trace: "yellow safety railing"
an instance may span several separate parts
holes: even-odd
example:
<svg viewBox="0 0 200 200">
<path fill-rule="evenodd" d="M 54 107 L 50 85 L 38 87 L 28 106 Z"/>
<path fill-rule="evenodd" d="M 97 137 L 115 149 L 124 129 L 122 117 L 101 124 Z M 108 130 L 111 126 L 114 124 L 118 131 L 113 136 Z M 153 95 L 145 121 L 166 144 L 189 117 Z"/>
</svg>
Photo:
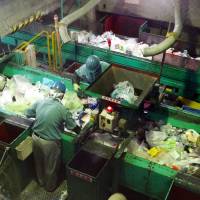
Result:
<svg viewBox="0 0 200 200">
<path fill-rule="evenodd" d="M 58 69 L 58 63 L 61 67 L 62 65 L 62 56 L 61 47 L 62 49 L 61 43 L 59 31 L 59 27 L 58 20 L 57 16 L 54 17 L 55 23 L 55 31 L 54 31 L 51 33 L 50 33 L 46 31 L 42 31 L 36 35 L 28 41 L 23 42 L 15 49 L 21 50 L 25 50 L 26 47 L 30 44 L 37 40 L 43 35 L 45 35 L 47 40 L 48 58 L 48 63 L 50 68 L 52 68 L 52 70 L 57 71 Z M 51 55 L 51 48 L 52 46 L 52 58 Z M 50 45 L 50 38 L 51 39 L 51 47 Z"/>
<path fill-rule="evenodd" d="M 56 71 L 57 65 L 57 58 L 56 45 L 57 47 L 56 42 L 55 31 L 53 31 L 51 36 L 52 42 L 52 48 L 53 62 L 53 70 Z"/>
<path fill-rule="evenodd" d="M 59 30 L 58 16 L 56 15 L 54 15 L 55 30 L 56 38 L 57 46 L 56 44 L 58 56 L 59 61 L 59 65 L 62 66 L 62 59 L 61 44 L 61 40 Z"/>
<path fill-rule="evenodd" d="M 32 43 L 38 39 L 43 35 L 45 35 L 47 39 L 47 43 L 48 57 L 48 63 L 51 68 L 52 65 L 51 60 L 51 56 L 50 41 L 50 35 L 47 31 L 43 31 L 39 33 L 32 38 L 28 41 L 22 42 L 16 49 L 20 50 L 24 50 L 28 45 Z"/>
</svg>

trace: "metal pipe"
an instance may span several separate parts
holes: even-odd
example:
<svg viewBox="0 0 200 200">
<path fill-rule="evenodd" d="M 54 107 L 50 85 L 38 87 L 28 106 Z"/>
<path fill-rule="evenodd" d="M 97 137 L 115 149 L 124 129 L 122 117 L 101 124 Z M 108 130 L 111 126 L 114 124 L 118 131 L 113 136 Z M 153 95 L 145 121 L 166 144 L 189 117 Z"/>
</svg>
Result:
<svg viewBox="0 0 200 200">
<path fill-rule="evenodd" d="M 87 13 L 97 5 L 100 1 L 101 0 L 90 0 L 90 1 L 80 8 L 74 12 L 68 15 L 61 20 L 59 24 L 59 30 L 62 41 L 65 43 L 69 42 L 71 39 L 68 33 L 68 26 L 75 21 L 80 18 Z"/>
<path fill-rule="evenodd" d="M 168 36 L 164 41 L 159 44 L 154 45 L 150 47 L 144 49 L 142 53 L 144 54 L 142 55 L 146 57 L 150 56 L 153 56 L 159 54 L 163 52 L 172 46 L 176 41 L 181 34 L 182 30 L 182 26 L 181 13 L 181 0 L 174 0 L 174 8 L 175 22 L 175 26 L 173 32 L 168 34 Z"/>
<path fill-rule="evenodd" d="M 60 12 L 61 16 L 61 19 L 63 19 L 64 15 L 64 0 L 60 0 L 60 10 L 61 14 Z"/>
<path fill-rule="evenodd" d="M 58 54 L 59 62 L 60 67 L 62 67 L 62 59 L 61 44 L 59 31 L 58 18 L 58 16 L 56 15 L 54 15 L 55 29 L 56 34 L 57 46 L 56 45 Z"/>
<path fill-rule="evenodd" d="M 0 168 L 1 166 L 3 163 L 3 162 L 5 159 L 10 149 L 10 147 L 6 147 L 4 152 L 0 160 Z"/>
<path fill-rule="evenodd" d="M 57 65 L 56 50 L 55 36 L 55 32 L 56 31 L 52 32 L 51 39 L 52 37 L 52 47 L 53 61 L 53 69 L 55 72 Z"/>
<path fill-rule="evenodd" d="M 48 61 L 49 67 L 50 69 L 52 65 L 51 56 L 50 42 L 50 36 L 48 33 L 47 38 L 47 43 L 48 57 Z"/>
</svg>

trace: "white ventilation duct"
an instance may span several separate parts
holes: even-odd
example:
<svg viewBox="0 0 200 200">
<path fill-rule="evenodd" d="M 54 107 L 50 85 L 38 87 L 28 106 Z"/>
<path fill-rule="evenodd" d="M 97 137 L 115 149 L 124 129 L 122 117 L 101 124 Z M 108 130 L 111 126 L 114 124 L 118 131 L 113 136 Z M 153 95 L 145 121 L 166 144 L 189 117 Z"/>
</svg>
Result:
<svg viewBox="0 0 200 200">
<path fill-rule="evenodd" d="M 183 25 L 182 26 L 181 13 L 181 0 L 174 0 L 174 8 L 175 26 L 173 32 L 171 33 L 169 37 L 167 37 L 164 41 L 159 44 L 154 45 L 150 47 L 144 49 L 143 54 L 143 56 L 147 57 L 149 56 L 153 56 L 159 54 L 163 52 L 169 48 L 174 44 L 181 34 Z"/>
<path fill-rule="evenodd" d="M 86 14 L 96 6 L 100 1 L 101 0 L 91 0 L 79 9 L 68 15 L 61 20 L 59 24 L 59 31 L 61 38 L 64 44 L 70 41 L 71 39 L 68 33 L 68 26 L 72 23 Z"/>
</svg>

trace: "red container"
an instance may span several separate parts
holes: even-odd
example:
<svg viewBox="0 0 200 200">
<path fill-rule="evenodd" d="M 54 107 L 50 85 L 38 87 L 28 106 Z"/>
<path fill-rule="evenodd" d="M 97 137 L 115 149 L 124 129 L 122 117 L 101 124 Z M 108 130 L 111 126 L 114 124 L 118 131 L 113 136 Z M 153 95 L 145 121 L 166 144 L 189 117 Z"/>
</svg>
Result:
<svg viewBox="0 0 200 200">
<path fill-rule="evenodd" d="M 4 122 L 3 121 L 0 125 L 0 143 L 2 142 L 9 145 L 26 129 L 20 128 L 22 127 L 15 126 L 11 124 Z"/>
<path fill-rule="evenodd" d="M 145 23 L 145 20 L 131 17 L 125 16 L 116 15 L 112 15 L 112 16 L 107 17 L 104 23 L 104 31 L 111 31 L 116 34 L 131 37 L 138 37 L 139 33 L 139 30 L 141 26 Z"/>
</svg>

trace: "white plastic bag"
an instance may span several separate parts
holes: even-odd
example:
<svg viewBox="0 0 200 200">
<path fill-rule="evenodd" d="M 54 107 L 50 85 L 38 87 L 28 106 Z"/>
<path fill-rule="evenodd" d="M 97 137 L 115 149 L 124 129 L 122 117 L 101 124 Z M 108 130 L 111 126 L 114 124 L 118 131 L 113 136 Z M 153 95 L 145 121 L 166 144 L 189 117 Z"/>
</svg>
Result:
<svg viewBox="0 0 200 200">
<path fill-rule="evenodd" d="M 137 95 L 136 97 L 134 89 L 131 83 L 127 81 L 122 81 L 124 82 L 120 82 L 116 85 L 115 86 L 115 90 L 111 93 L 111 97 L 115 99 L 122 100 L 124 100 L 131 104 L 135 104 L 134 103 L 137 99 Z"/>
<path fill-rule="evenodd" d="M 146 136 L 146 140 L 151 147 L 158 146 L 160 146 L 165 139 L 167 138 L 167 134 L 164 132 L 152 130 L 148 132 L 147 132 L 145 136 Z"/>
</svg>

